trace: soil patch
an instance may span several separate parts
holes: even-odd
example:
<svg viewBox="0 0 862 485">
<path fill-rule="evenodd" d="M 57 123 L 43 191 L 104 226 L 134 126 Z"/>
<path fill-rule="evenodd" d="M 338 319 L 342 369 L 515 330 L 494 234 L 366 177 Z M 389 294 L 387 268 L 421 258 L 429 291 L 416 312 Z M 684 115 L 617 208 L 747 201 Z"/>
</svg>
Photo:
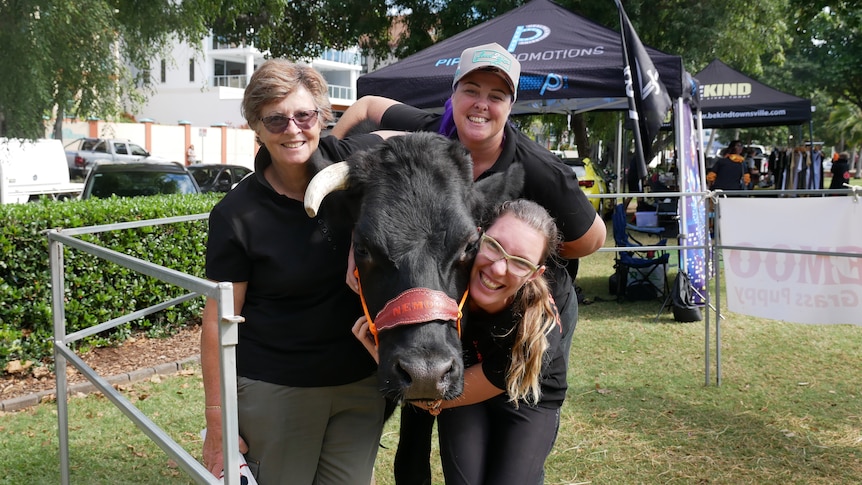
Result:
<svg viewBox="0 0 862 485">
<path fill-rule="evenodd" d="M 144 336 L 132 337 L 116 347 L 94 349 L 79 356 L 92 368 L 105 378 L 142 369 L 151 368 L 164 364 L 181 361 L 199 355 L 200 325 L 182 328 L 176 335 L 166 338 L 148 338 Z M 55 389 L 55 374 L 46 370 L 31 368 L 24 372 L 15 374 L 0 371 L 0 402 Z M 69 385 L 86 382 L 86 378 L 71 366 L 67 366 L 67 376 Z"/>
</svg>

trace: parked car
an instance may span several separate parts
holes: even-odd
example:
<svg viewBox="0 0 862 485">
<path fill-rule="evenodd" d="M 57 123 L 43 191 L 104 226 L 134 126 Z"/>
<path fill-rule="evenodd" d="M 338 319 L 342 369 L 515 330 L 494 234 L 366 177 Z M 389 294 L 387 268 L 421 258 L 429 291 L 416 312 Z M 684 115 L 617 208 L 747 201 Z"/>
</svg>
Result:
<svg viewBox="0 0 862 485">
<path fill-rule="evenodd" d="M 227 192 L 237 183 L 253 171 L 247 167 L 239 165 L 217 164 L 194 164 L 187 167 L 190 172 L 200 187 L 202 192 Z"/>
<path fill-rule="evenodd" d="M 601 169 L 597 168 L 589 158 L 561 158 L 564 163 L 570 167 L 574 171 L 581 189 L 586 195 L 597 194 L 608 194 L 609 192 L 607 181 L 601 174 Z M 611 214 L 614 208 L 614 199 L 610 198 L 590 198 L 590 201 L 597 212 L 603 218 Z"/>
<path fill-rule="evenodd" d="M 127 140 L 96 138 L 81 138 L 70 143 L 65 146 L 66 157 L 71 178 L 85 176 L 95 162 L 100 161 L 127 162 L 170 162 L 167 159 L 152 155 L 141 146 Z"/>
<path fill-rule="evenodd" d="M 148 162 L 119 163 L 115 162 L 99 162 L 92 167 L 84 183 L 84 188 L 81 195 L 81 199 L 96 198 L 107 198 L 115 195 L 119 197 L 128 197 L 164 194 L 189 194 L 202 193 L 194 179 L 182 164 L 171 162 L 164 163 Z"/>
</svg>

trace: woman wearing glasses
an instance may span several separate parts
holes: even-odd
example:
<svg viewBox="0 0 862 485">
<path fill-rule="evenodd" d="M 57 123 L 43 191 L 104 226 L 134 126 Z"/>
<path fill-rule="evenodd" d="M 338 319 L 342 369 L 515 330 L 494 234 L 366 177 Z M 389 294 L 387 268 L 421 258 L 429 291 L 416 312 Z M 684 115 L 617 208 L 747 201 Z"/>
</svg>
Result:
<svg viewBox="0 0 862 485">
<path fill-rule="evenodd" d="M 238 418 L 242 452 L 260 484 L 369 483 L 382 429 L 384 402 L 377 388 L 374 362 L 348 331 L 361 307 L 358 297 L 344 283 L 352 225 L 344 198 L 328 196 L 317 217 L 309 219 L 303 207 L 304 191 L 313 174 L 329 160 L 340 161 L 356 151 L 373 146 L 392 133 L 369 134 L 342 140 L 321 136 L 321 129 L 333 118 L 325 81 L 313 68 L 274 58 L 265 62 L 254 73 L 245 92 L 241 110 L 262 145 L 255 159 L 255 176 L 245 178 L 216 205 L 210 214 L 205 276 L 214 281 L 233 281 L 234 312 L 246 319 L 240 326 L 237 354 Z M 217 308 L 214 300 L 205 302 L 201 340 L 201 356 L 205 394 L 207 432 L 203 447 L 203 464 L 217 477 L 223 468 Z"/>
<path fill-rule="evenodd" d="M 437 132 L 458 140 L 470 151 L 476 180 L 504 171 L 513 163 L 521 163 L 525 171 L 524 187 L 521 197 L 540 203 L 556 221 L 563 241 L 558 250 L 561 257 L 568 260 L 567 265 L 555 264 L 550 266 L 546 276 L 560 311 L 563 331 L 563 346 L 568 350 L 577 321 L 577 299 L 573 284 L 578 259 L 593 253 L 605 243 L 606 225 L 579 187 L 576 176 L 560 159 L 509 123 L 509 117 L 517 97 L 521 70 L 519 61 L 499 44 L 493 43 L 464 49 L 453 78 L 452 93 L 441 114 L 431 113 L 384 97 L 366 96 L 358 100 L 343 115 L 331 133 L 341 137 L 363 121 L 370 120 L 384 129 Z M 429 463 L 433 422 L 426 412 L 416 413 L 406 406 L 401 413 L 401 436 L 395 462 L 395 480 L 398 485 L 430 485 L 431 476 Z M 348 272 L 348 284 L 357 285 Z"/>
<path fill-rule="evenodd" d="M 481 237 L 469 281 L 469 310 L 462 335 L 466 366 L 464 392 L 458 399 L 431 404 L 415 403 L 419 407 L 438 415 L 440 451 L 446 484 L 507 484 L 518 485 L 542 483 L 544 461 L 553 446 L 559 424 L 559 411 L 566 393 L 566 349 L 562 342 L 562 327 L 544 275 L 546 261 L 554 255 L 559 243 L 559 235 L 554 221 L 543 207 L 532 201 L 521 199 L 502 204 L 492 223 Z M 374 341 L 367 332 L 367 324 L 362 316 L 354 326 L 354 333 L 375 356 Z"/>
</svg>

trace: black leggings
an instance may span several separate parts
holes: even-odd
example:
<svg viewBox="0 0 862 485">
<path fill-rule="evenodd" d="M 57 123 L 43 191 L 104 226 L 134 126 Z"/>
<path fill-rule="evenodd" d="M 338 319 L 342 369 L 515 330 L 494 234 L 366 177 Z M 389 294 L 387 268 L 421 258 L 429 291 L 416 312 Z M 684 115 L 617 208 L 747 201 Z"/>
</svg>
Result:
<svg viewBox="0 0 862 485">
<path fill-rule="evenodd" d="M 400 438 L 394 462 L 394 475 L 396 485 L 431 485 L 431 475 L 430 460 L 433 428 L 436 418 L 426 411 L 407 404 L 402 407 L 399 434 Z"/>
<path fill-rule="evenodd" d="M 432 480 L 430 464 L 432 436 L 434 424 L 437 419 L 426 411 L 406 404 L 401 410 L 400 433 L 400 438 L 394 462 L 394 476 L 396 485 L 430 485 Z M 574 287 L 570 287 L 568 293 L 559 297 L 557 303 L 564 329 L 563 339 L 561 346 L 568 367 L 569 352 L 573 335 L 578 318 L 578 307 Z M 557 410 L 557 422 L 559 421 L 559 410 Z M 522 485 L 528 482 L 523 482 L 517 485 Z M 453 410 L 446 410 L 445 413 Z"/>
<path fill-rule="evenodd" d="M 440 452 L 446 485 L 542 485 L 544 478 L 544 463 L 552 448 L 558 432 L 560 412 L 559 407 L 528 406 L 523 402 L 516 408 L 504 394 L 478 404 L 445 410 L 438 417 Z"/>
</svg>

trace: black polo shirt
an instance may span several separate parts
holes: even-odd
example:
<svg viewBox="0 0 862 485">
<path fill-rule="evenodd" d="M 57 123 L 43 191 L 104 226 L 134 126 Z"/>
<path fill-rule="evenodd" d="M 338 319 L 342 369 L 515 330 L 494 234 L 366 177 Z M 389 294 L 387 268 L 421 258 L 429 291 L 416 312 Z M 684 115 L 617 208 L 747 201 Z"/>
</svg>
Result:
<svg viewBox="0 0 862 485">
<path fill-rule="evenodd" d="M 246 178 L 217 204 L 210 214 L 205 276 L 216 281 L 248 282 L 245 301 L 240 313 L 246 320 L 240 326 L 237 360 L 237 375 L 276 384 L 300 387 L 316 387 L 346 384 L 368 377 L 377 368 L 373 360 L 351 332 L 352 323 L 363 313 L 359 299 L 345 283 L 348 253 L 351 239 L 352 223 L 344 193 L 332 193 L 324 201 L 316 218 L 308 218 L 302 202 L 277 194 L 263 176 L 264 169 L 272 162 L 266 149 L 262 146 L 255 160 L 255 175 Z M 323 137 L 311 163 L 319 164 L 322 159 L 338 161 L 346 159 L 351 153 L 380 143 L 380 136 L 364 135 L 340 141 L 332 137 Z"/>
<path fill-rule="evenodd" d="M 520 197 L 534 201 L 542 205 L 555 220 L 564 242 L 575 240 L 586 234 L 595 220 L 596 212 L 586 195 L 581 191 L 574 171 L 552 153 L 507 123 L 505 127 L 502 153 L 494 165 L 478 178 L 481 179 L 497 172 L 503 172 L 516 161 L 524 165 L 525 183 Z M 381 129 L 439 132 L 442 117 L 408 105 L 397 104 L 387 109 L 381 120 Z M 571 277 L 563 266 L 551 264 L 546 274 L 554 290 L 554 298 L 561 306 L 567 304 L 572 288 Z"/>
</svg>

